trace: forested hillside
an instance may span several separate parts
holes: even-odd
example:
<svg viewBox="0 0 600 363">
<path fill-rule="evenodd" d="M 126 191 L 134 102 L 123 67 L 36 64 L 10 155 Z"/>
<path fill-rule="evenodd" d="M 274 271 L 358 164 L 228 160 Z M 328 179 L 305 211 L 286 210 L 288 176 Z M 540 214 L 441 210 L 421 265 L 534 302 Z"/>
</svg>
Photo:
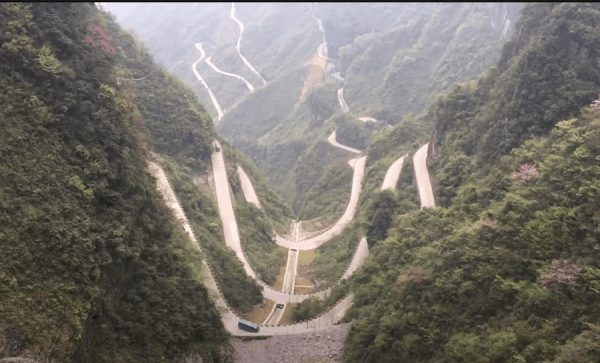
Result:
<svg viewBox="0 0 600 363">
<path fill-rule="evenodd" d="M 593 4 L 552 4 L 526 4 L 511 40 L 504 47 L 497 66 L 483 73 L 477 80 L 456 86 L 452 91 L 439 98 L 418 117 L 405 119 L 368 148 L 369 160 L 376 162 L 415 148 L 405 137 L 412 122 L 416 138 L 429 135 L 432 178 L 440 208 L 418 211 L 394 206 L 395 197 L 379 193 L 369 196 L 369 180 L 364 202 L 395 210 L 391 213 L 366 213 L 365 218 L 371 233 L 372 256 L 364 267 L 352 280 L 352 288 L 357 294 L 351 317 L 357 319 L 347 341 L 347 361 L 352 362 L 594 362 L 598 361 L 600 286 L 600 235 L 598 230 L 600 191 L 599 145 L 600 111 L 588 107 L 600 92 L 599 72 L 600 6 Z M 424 125 L 425 135 L 413 125 Z"/>
<path fill-rule="evenodd" d="M 504 28 L 496 23 L 504 25 L 517 19 L 521 4 L 511 4 L 498 8 L 491 4 L 321 4 L 315 4 L 312 11 L 323 20 L 330 56 L 339 56 L 339 69 L 332 68 L 310 92 L 304 101 L 299 100 L 292 111 L 285 112 L 278 97 L 272 100 L 278 109 L 276 114 L 262 113 L 256 111 L 241 113 L 248 108 L 240 108 L 224 118 L 218 129 L 225 135 L 233 137 L 234 144 L 251 157 L 270 179 L 272 184 L 293 206 L 299 215 L 307 214 L 300 206 L 313 204 L 311 189 L 324 182 L 320 179 L 336 161 L 332 160 L 324 165 L 322 155 L 313 153 L 315 145 L 337 128 L 338 142 L 364 150 L 367 144 L 374 144 L 372 139 L 385 124 L 396 124 L 409 113 L 419 113 L 435 99 L 437 93 L 450 89 L 455 83 L 472 79 L 499 60 L 501 49 L 512 27 Z M 342 116 L 337 96 L 339 87 L 344 87 L 344 94 L 352 115 Z M 380 121 L 372 126 L 356 120 L 355 116 L 367 114 Z M 243 103 L 263 109 L 266 99 L 259 102 L 252 95 Z M 309 178 L 299 171 L 307 164 L 319 173 Z M 342 83 L 331 76 L 334 71 L 340 71 L 346 78 Z"/>
<path fill-rule="evenodd" d="M 316 203 L 317 190 L 327 183 L 321 178 L 348 154 L 337 150 L 327 150 L 326 139 L 335 128 L 340 128 L 339 138 L 362 149 L 385 123 L 396 124 L 409 112 L 420 113 L 435 97 L 435 93 L 450 89 L 455 83 L 473 78 L 498 60 L 501 47 L 514 26 L 521 4 L 339 4 L 251 4 L 239 3 L 233 7 L 223 4 L 198 4 L 184 7 L 180 5 L 140 5 L 119 19 L 125 27 L 135 30 L 161 62 L 194 88 L 210 113 L 216 114 L 207 92 L 188 67 L 200 58 L 194 43 L 200 43 L 211 61 L 223 71 L 239 75 L 253 85 L 254 91 L 246 88 L 241 80 L 217 72 L 204 61 L 197 63 L 196 69 L 214 93 L 224 112 L 218 130 L 251 158 L 268 178 L 271 186 L 290 203 L 297 216 L 311 215 L 302 206 Z M 337 91 L 344 86 L 352 117 L 367 113 L 381 122 L 367 130 L 358 122 L 341 122 Z M 238 44 L 241 52 L 265 80 L 266 84 L 244 64 L 236 49 Z M 231 16 L 232 8 L 245 29 L 240 39 L 240 27 Z M 324 209 L 334 211 L 339 201 L 326 197 L 332 202 Z M 344 82 L 332 75 L 341 73 L 347 77 Z M 108 7 L 118 12 L 117 4 Z"/>
<path fill-rule="evenodd" d="M 232 349 L 218 313 L 203 284 L 200 254 L 166 208 L 147 169 L 151 149 L 169 155 L 187 165 L 200 168 L 208 165 L 214 133 L 212 122 L 191 92 L 153 63 L 152 58 L 111 20 L 89 3 L 0 4 L 0 180 L 0 358 L 20 356 L 43 361 L 78 362 L 132 362 L 231 361 Z M 207 239 L 222 240 L 219 225 L 205 234 Z M 210 219 L 210 209 L 200 208 L 200 218 Z M 148 80 L 136 84 L 131 78 Z"/>
</svg>

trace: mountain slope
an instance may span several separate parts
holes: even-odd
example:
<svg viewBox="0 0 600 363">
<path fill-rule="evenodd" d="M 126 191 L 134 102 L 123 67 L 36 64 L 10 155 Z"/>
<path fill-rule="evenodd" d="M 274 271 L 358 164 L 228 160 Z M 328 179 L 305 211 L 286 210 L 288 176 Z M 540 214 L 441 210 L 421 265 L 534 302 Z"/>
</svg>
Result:
<svg viewBox="0 0 600 363">
<path fill-rule="evenodd" d="M 155 181 L 147 170 L 148 153 L 131 89 L 119 86 L 119 76 L 125 76 L 114 54 L 123 50 L 106 33 L 106 20 L 92 4 L 6 3 L 1 5 L 0 66 L 2 129 L 0 173 L 3 182 L 1 186 L 0 301 L 0 357 L 24 356 L 40 360 L 101 362 L 180 361 L 186 357 L 211 361 L 223 361 L 231 358 L 231 346 L 214 305 L 201 281 L 200 256 L 177 225 L 156 190 Z M 199 115 L 205 126 L 197 131 L 210 136 L 212 125 L 207 117 Z M 203 156 L 201 142 L 181 152 Z M 168 148 L 167 144 L 156 138 L 158 148 Z"/>
<path fill-rule="evenodd" d="M 475 81 L 460 85 L 436 101 L 415 119 L 420 123 L 429 121 L 433 131 L 429 155 L 434 158 L 431 171 L 436 190 L 436 199 L 443 207 L 405 213 L 398 209 L 388 224 L 387 237 L 376 242 L 369 261 L 353 280 L 356 298 L 352 317 L 357 319 L 347 341 L 347 361 L 352 362 L 446 362 L 450 361 L 501 362 L 511 358 L 518 361 L 539 362 L 597 361 L 597 353 L 582 342 L 585 336 L 597 341 L 599 295 L 598 232 L 599 169 L 597 164 L 599 111 L 586 108 L 600 91 L 596 78 L 598 69 L 596 45 L 599 40 L 600 8 L 595 4 L 529 4 L 524 7 L 513 38 L 504 48 L 498 64 Z M 385 149 L 372 146 L 382 158 L 391 157 Z M 384 222 L 372 220 L 371 225 Z"/>
</svg>

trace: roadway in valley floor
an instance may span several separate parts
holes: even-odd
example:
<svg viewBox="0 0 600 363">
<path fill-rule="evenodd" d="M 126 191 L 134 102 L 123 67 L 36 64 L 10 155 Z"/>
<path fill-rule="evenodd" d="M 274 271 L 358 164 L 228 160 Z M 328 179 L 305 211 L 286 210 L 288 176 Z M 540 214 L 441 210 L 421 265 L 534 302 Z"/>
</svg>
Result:
<svg viewBox="0 0 600 363">
<path fill-rule="evenodd" d="M 283 285 L 282 290 L 285 293 L 294 293 L 294 288 L 298 258 L 298 249 L 289 249 L 287 262 Z"/>
<path fill-rule="evenodd" d="M 314 250 L 341 233 L 346 226 L 352 221 L 356 212 L 359 198 L 362 187 L 362 183 L 366 161 L 366 155 L 357 159 L 354 163 L 354 170 L 352 186 L 350 200 L 344 213 L 340 219 L 330 228 L 321 234 L 310 238 L 294 242 L 277 235 L 276 238 L 276 243 L 282 247 L 293 248 L 300 250 Z"/>
<path fill-rule="evenodd" d="M 284 326 L 266 326 L 261 328 L 259 333 L 253 333 L 244 331 L 238 328 L 238 317 L 230 310 L 225 302 L 212 273 L 205 261 L 203 261 L 203 273 L 204 281 L 210 295 L 219 311 L 221 311 L 221 318 L 225 327 L 232 335 L 239 336 L 268 336 L 303 333 L 323 330 L 341 321 L 346 311 L 351 306 L 352 294 L 341 301 L 329 311 L 323 315 L 307 322 Z M 157 180 L 157 188 L 163 197 L 167 206 L 172 210 L 174 215 L 183 226 L 192 242 L 199 248 L 200 248 L 183 210 L 178 202 L 174 193 L 162 168 L 157 163 L 149 162 L 149 171 L 154 175 Z M 299 295 L 281 294 L 286 297 L 288 302 L 301 302 L 292 297 L 299 297 Z M 322 298 L 327 298 L 327 292 L 323 292 Z"/>
<path fill-rule="evenodd" d="M 219 214 L 222 222 L 226 245 L 233 249 L 248 275 L 256 280 L 263 288 L 263 296 L 280 304 L 299 303 L 312 296 L 317 296 L 324 300 L 331 292 L 331 288 L 314 294 L 291 294 L 276 290 L 260 281 L 249 264 L 241 248 L 229 187 L 224 160 L 222 152 L 212 152 L 213 169 Z M 339 322 L 352 303 L 353 294 L 349 295 L 324 314 L 310 321 L 287 326 L 262 326 L 259 333 L 250 333 L 239 329 L 237 325 L 237 317 L 227 306 L 219 290 L 213 275 L 204 260 L 204 272 L 205 283 L 216 304 L 222 312 L 222 321 L 229 332 L 237 336 L 265 336 L 303 333 L 325 329 Z M 341 233 L 344 227 L 351 222 L 355 214 L 363 180 L 366 156 L 352 159 L 349 163 L 354 169 L 350 202 L 342 218 L 332 227 L 320 235 L 300 241 L 283 240 L 296 245 L 286 247 L 299 250 L 316 248 Z M 156 163 L 150 163 L 149 168 L 157 179 L 157 187 L 174 213 L 194 243 L 199 247 L 192 229 L 162 169 Z M 363 264 L 369 253 L 368 246 L 365 236 L 360 241 L 352 261 L 341 278 L 348 278 Z M 427 145 L 424 145 L 415 155 L 415 170 L 417 181 L 430 182 L 426 167 Z M 244 196 L 260 208 L 260 204 L 250 180 L 242 169 L 238 166 Z M 388 174 L 400 174 L 403 156 L 391 166 Z M 283 309 L 275 308 L 268 322 L 272 323 L 280 320 Z M 297 265 L 298 251 L 290 251 L 288 261 L 289 266 Z M 426 175 L 420 168 L 417 172 L 417 165 L 424 166 Z M 292 274 L 292 268 L 288 266 L 287 272 Z M 421 184 L 419 184 L 421 199 L 425 193 L 421 193 Z M 296 280 L 290 275 L 286 280 Z M 290 288 L 293 292 L 293 283 Z M 215 145 L 220 146 L 215 140 Z"/>
</svg>

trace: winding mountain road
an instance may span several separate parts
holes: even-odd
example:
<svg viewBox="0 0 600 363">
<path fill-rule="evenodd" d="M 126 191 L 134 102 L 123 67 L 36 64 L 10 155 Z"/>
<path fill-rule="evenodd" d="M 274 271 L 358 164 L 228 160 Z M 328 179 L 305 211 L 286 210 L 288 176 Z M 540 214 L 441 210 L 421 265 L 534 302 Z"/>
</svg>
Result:
<svg viewBox="0 0 600 363">
<path fill-rule="evenodd" d="M 337 93 L 338 97 L 338 100 L 343 113 L 349 113 L 349 109 L 347 104 L 344 98 L 343 93 L 343 88 L 339 88 Z"/>
<path fill-rule="evenodd" d="M 427 166 L 428 143 L 419 148 L 415 154 L 413 160 L 416 179 L 421 202 L 421 209 L 428 208 L 435 208 L 435 202 Z"/>
<path fill-rule="evenodd" d="M 254 88 L 251 83 L 241 76 L 236 74 L 226 72 L 221 70 L 212 63 L 211 58 L 212 57 L 208 57 L 205 61 L 215 72 L 228 76 L 236 78 L 244 82 L 249 90 L 253 93 L 254 92 Z"/>
<path fill-rule="evenodd" d="M 239 164 L 237 169 L 238 175 L 243 193 L 247 202 L 254 204 L 258 209 L 262 209 L 260 202 L 249 178 L 245 172 Z"/>
<path fill-rule="evenodd" d="M 379 121 L 371 117 L 365 116 L 362 117 L 358 117 L 358 120 L 365 122 L 369 121 L 372 122 L 377 122 Z"/>
<path fill-rule="evenodd" d="M 235 21 L 238 25 L 240 29 L 240 34 L 236 45 L 236 49 L 242 60 L 254 74 L 256 74 L 262 81 L 265 86 L 267 82 L 260 74 L 241 53 L 241 40 L 244 29 L 244 25 L 236 16 L 234 3 L 232 3 L 230 14 L 230 18 Z"/>
<path fill-rule="evenodd" d="M 226 244 L 232 248 L 244 266 L 247 274 L 257 280 L 263 288 L 263 295 L 279 304 L 299 303 L 312 296 L 317 296 L 324 299 L 331 293 L 331 288 L 314 294 L 291 294 L 278 291 L 260 281 L 249 265 L 241 249 L 237 227 L 233 210 L 222 152 L 214 152 L 212 156 L 213 168 L 219 213 L 224 226 L 223 231 L 225 236 Z M 213 275 L 207 264 L 203 260 L 205 283 L 216 305 L 223 311 L 222 320 L 226 328 L 232 335 L 241 336 L 265 336 L 285 334 L 296 334 L 305 332 L 322 330 L 340 321 L 352 303 L 353 293 L 345 298 L 324 314 L 309 321 L 287 326 L 263 326 L 259 333 L 250 333 L 239 329 L 237 325 L 237 317 L 227 306 L 219 290 Z M 181 223 L 193 242 L 200 248 L 190 225 L 162 169 L 157 164 L 150 162 L 148 167 L 157 180 L 157 188 L 163 196 L 168 207 L 173 210 L 175 216 Z M 355 168 L 351 200 L 344 215 L 351 220 L 356 210 L 356 204 L 360 190 L 355 191 L 355 187 L 359 188 L 363 178 L 366 156 L 352 160 L 350 164 Z M 348 278 L 359 268 L 363 265 L 369 254 L 368 246 L 365 236 L 360 241 L 352 261 L 343 275 L 342 279 Z M 247 187 L 242 187 L 245 197 L 252 199 L 260 206 L 257 196 L 249 179 L 243 170 L 238 165 L 238 172 L 246 176 Z M 397 165 L 402 165 L 403 156 L 392 165 L 385 176 L 399 173 Z M 426 160 L 426 144 L 415 155 L 415 166 L 424 162 L 422 154 L 424 148 Z M 319 236 L 323 236 L 336 227 L 343 229 L 337 222 L 330 230 Z M 278 321 L 282 317 L 278 315 L 268 321 Z M 314 240 L 318 236 L 299 243 Z M 421 170 L 417 175 L 423 175 Z M 220 146 L 215 140 L 215 145 Z M 283 315 L 283 310 L 278 312 Z"/>
<path fill-rule="evenodd" d="M 330 135 L 328 138 L 328 142 L 332 145 L 336 147 L 340 148 L 353 153 L 360 154 L 361 152 L 360 150 L 349 147 L 338 143 L 336 139 L 336 131 L 334 130 Z"/>
<path fill-rule="evenodd" d="M 403 166 L 404 160 L 407 155 L 404 155 L 395 161 L 389 168 L 386 174 L 380 190 L 384 190 L 388 189 L 391 190 L 395 189 Z"/>
<path fill-rule="evenodd" d="M 294 248 L 300 250 L 312 250 L 317 248 L 340 234 L 343 230 L 353 219 L 356 212 L 360 193 L 362 188 L 362 183 L 366 161 L 366 156 L 355 159 L 354 166 L 354 170 L 351 193 L 350 200 L 344 213 L 340 219 L 330 228 L 323 233 L 313 237 L 298 241 L 291 241 L 276 234 L 276 243 L 281 246 L 287 248 Z"/>
<path fill-rule="evenodd" d="M 296 334 L 304 332 L 319 331 L 324 329 L 340 321 L 343 317 L 346 311 L 351 305 L 353 295 L 352 294 L 341 301 L 330 310 L 324 314 L 310 321 L 286 326 L 263 326 L 259 333 L 252 333 L 244 331 L 238 328 L 238 317 L 229 308 L 225 302 L 210 268 L 204 260 L 203 263 L 203 278 L 210 295 L 219 311 L 222 311 L 221 315 L 221 319 L 228 332 L 236 336 L 266 336 L 290 334 Z M 153 162 L 149 162 L 149 169 L 151 173 L 157 180 L 157 188 L 165 201 L 165 204 L 170 208 L 177 219 L 183 226 L 189 237 L 196 246 L 200 248 L 183 210 L 178 202 L 174 193 L 162 168 L 157 164 Z M 297 303 L 302 301 L 311 295 L 291 295 L 282 293 L 284 299 L 279 300 Z M 317 295 L 322 298 L 326 298 L 331 290 L 326 290 Z M 344 275 L 349 277 L 348 270 Z M 281 318 L 276 319 L 271 319 L 271 321 L 278 320 Z"/>
<path fill-rule="evenodd" d="M 200 51 L 201 55 L 199 59 L 194 63 L 193 63 L 191 67 L 193 72 L 198 80 L 203 84 L 208 93 L 211 100 L 217 111 L 218 116 L 218 120 L 221 120 L 224 114 L 215 96 L 209 87 L 200 75 L 196 68 L 197 64 L 203 60 L 205 56 L 205 53 L 202 47 L 202 43 L 196 43 L 195 46 Z"/>
</svg>

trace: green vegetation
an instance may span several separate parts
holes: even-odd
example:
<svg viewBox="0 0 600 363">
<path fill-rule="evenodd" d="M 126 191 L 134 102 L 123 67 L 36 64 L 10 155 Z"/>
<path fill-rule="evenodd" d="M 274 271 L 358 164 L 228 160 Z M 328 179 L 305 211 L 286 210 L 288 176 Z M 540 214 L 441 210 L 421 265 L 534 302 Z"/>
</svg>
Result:
<svg viewBox="0 0 600 363">
<path fill-rule="evenodd" d="M 336 127 L 336 138 L 338 142 L 344 145 L 352 147 L 357 149 L 364 150 L 371 136 L 375 130 L 384 126 L 382 123 L 369 121 L 365 122 L 359 120 L 347 114 L 341 114 L 334 118 L 334 120 Z"/>
<path fill-rule="evenodd" d="M 250 311 L 254 305 L 262 303 L 262 288 L 251 278 L 246 275 L 243 265 L 236 256 L 235 252 L 226 246 L 223 239 L 223 231 L 216 206 L 212 199 L 197 186 L 193 184 L 194 172 L 189 168 L 183 167 L 168 157 L 163 157 L 162 163 L 172 186 L 179 199 L 193 229 L 200 245 L 207 256 L 225 299 L 233 308 L 242 313 Z"/>
<path fill-rule="evenodd" d="M 316 255 L 305 276 L 316 282 L 317 289 L 321 289 L 331 286 L 338 282 L 348 267 L 354 255 L 355 250 L 363 235 L 358 222 L 354 222 L 347 226 L 341 234 L 318 248 Z"/>
<path fill-rule="evenodd" d="M 105 17 L 90 3 L 2 3 L 0 7 L 0 117 L 3 126 L 0 135 L 0 241 L 0 334 L 1 338 L 0 357 L 28 356 L 41 361 L 80 362 L 178 362 L 193 356 L 208 361 L 224 361 L 232 358 L 232 349 L 218 313 L 201 281 L 200 257 L 163 202 L 147 169 L 147 139 L 140 127 L 138 110 L 131 90 L 120 82 L 118 77 L 126 78 L 122 43 L 105 32 L 118 30 L 118 26 Z M 213 132 L 210 120 L 198 109 L 195 117 L 188 117 L 199 137 L 191 143 L 182 143 L 180 153 L 206 162 L 202 141 Z M 158 136 L 154 142 L 156 148 L 165 150 L 170 147 Z M 101 38 L 97 43 L 89 33 L 93 30 Z"/>
<path fill-rule="evenodd" d="M 400 358 L 409 361 L 442 361 L 448 357 L 458 360 L 467 360 L 475 356 L 486 362 L 504 358 L 508 354 L 521 357 L 528 362 L 551 361 L 560 350 L 560 346 L 580 333 L 585 323 L 597 324 L 600 280 L 597 251 L 598 243 L 598 186 L 592 181 L 600 179 L 597 163 L 600 115 L 596 113 L 559 123 L 548 137 L 530 141 L 497 164 L 497 171 L 479 182 L 462 188 L 452 207 L 408 213 L 397 217 L 388 233 L 389 237 L 375 246 L 369 263 L 354 279 L 363 286 L 357 287 L 354 316 L 359 318 L 349 336 L 347 353 L 349 361 L 392 361 Z M 505 190 L 501 199 L 482 208 L 479 199 L 493 185 L 495 189 Z M 572 280 L 553 275 L 555 261 L 568 261 L 566 266 L 575 266 L 571 271 Z M 521 178 L 516 170 L 525 163 L 533 164 L 538 172 L 530 178 Z M 387 321 L 386 329 L 381 331 L 381 320 Z M 403 338 L 392 338 L 401 332 Z"/>
<path fill-rule="evenodd" d="M 236 108 L 231 110 L 223 119 L 219 125 L 219 130 L 222 135 L 226 137 L 233 137 L 242 135 L 247 138 L 258 139 L 276 126 L 286 120 L 284 116 L 290 113 L 293 109 L 300 96 L 304 80 L 307 74 L 308 68 L 303 67 L 274 80 L 267 85 L 255 91 L 252 95 L 252 97 L 244 98 Z"/>
<path fill-rule="evenodd" d="M 329 296 L 324 301 L 315 297 L 311 297 L 291 308 L 293 322 L 297 322 L 313 318 L 320 314 L 325 312 L 334 306 L 337 302 L 348 294 L 349 290 L 349 285 L 346 280 L 342 280 L 339 284 L 335 286 Z"/>
<path fill-rule="evenodd" d="M 270 189 L 265 179 L 252 161 L 230 145 L 227 141 L 222 142 L 225 159 L 228 166 L 228 177 L 233 190 L 238 195 L 244 200 L 242 194 L 237 172 L 237 165 L 240 164 L 250 179 L 266 216 L 276 228 L 288 228 L 293 216 L 292 212 L 288 206 L 281 200 L 281 198 Z"/>
<path fill-rule="evenodd" d="M 322 217 L 322 222 L 326 225 L 332 224 L 344 213 L 350 198 L 351 188 L 353 176 L 353 171 L 346 161 L 341 160 L 329 166 L 325 171 L 315 186 L 310 189 L 306 196 L 305 201 L 300 214 L 300 220 L 311 220 L 318 217 Z"/>
<path fill-rule="evenodd" d="M 600 8 L 595 4 L 532 4 L 526 6 L 516 27 L 520 32 L 505 46 L 499 63 L 475 81 L 455 87 L 450 93 L 437 99 L 417 120 L 434 126 L 432 174 L 437 186 L 436 199 L 443 207 L 421 211 L 385 213 L 379 218 L 369 212 L 377 241 L 366 264 L 351 280 L 356 296 L 351 315 L 356 320 L 347 341 L 347 362 L 441 362 L 454 361 L 501 362 L 511 358 L 517 361 L 540 362 L 596 361 L 593 339 L 597 335 L 600 277 L 598 261 L 598 211 L 600 170 L 597 162 L 600 113 L 584 108 L 599 94 L 597 52 L 599 41 Z M 389 201 L 384 194 L 363 197 L 366 207 Z M 387 152 L 377 153 L 374 144 L 371 152 L 382 160 L 391 159 Z M 382 232 L 388 223 L 387 238 Z"/>
<path fill-rule="evenodd" d="M 420 113 L 434 100 L 436 94 L 449 90 L 454 84 L 477 76 L 491 65 L 498 61 L 501 48 L 505 40 L 501 33 L 504 24 L 499 24 L 504 17 L 503 9 L 497 9 L 496 4 L 484 4 L 448 3 L 411 6 L 406 3 L 402 20 L 380 32 L 368 33 L 356 38 L 353 43 L 340 49 L 340 57 L 347 80 L 344 84 L 345 99 L 353 112 L 372 114 L 376 118 L 394 124 L 410 112 Z M 506 6 L 507 18 L 514 23 L 521 5 L 517 3 Z"/>
</svg>

